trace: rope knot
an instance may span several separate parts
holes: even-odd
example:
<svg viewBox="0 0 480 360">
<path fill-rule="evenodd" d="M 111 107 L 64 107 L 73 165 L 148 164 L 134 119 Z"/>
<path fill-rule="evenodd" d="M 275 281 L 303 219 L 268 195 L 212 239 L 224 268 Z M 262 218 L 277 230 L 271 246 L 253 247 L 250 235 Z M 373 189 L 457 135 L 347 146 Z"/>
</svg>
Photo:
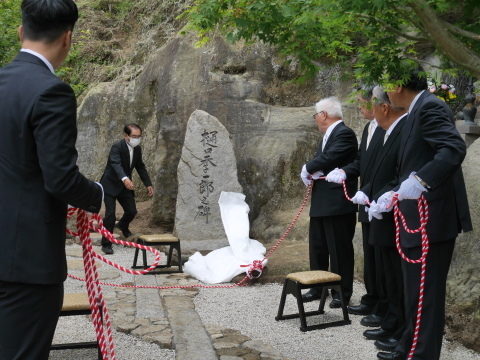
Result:
<svg viewBox="0 0 480 360">
<path fill-rule="evenodd" d="M 264 260 L 266 261 L 266 259 L 263 260 L 254 260 L 252 264 L 246 265 L 242 265 L 249 268 L 246 271 L 246 275 L 249 279 L 258 278 L 261 276 L 264 266 Z"/>
</svg>

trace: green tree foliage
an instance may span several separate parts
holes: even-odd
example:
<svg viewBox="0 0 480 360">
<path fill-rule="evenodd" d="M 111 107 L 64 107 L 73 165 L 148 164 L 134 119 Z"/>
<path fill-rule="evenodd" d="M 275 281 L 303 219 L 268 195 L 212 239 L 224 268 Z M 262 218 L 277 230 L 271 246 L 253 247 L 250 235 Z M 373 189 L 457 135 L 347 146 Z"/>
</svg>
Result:
<svg viewBox="0 0 480 360">
<path fill-rule="evenodd" d="M 16 55 L 20 48 L 20 44 L 17 31 L 18 27 L 21 23 L 21 15 L 20 8 L 21 0 L 0 0 L 0 67 L 2 67 L 9 63 Z"/>
<path fill-rule="evenodd" d="M 266 43 L 277 46 L 282 55 L 297 57 L 305 78 L 317 74 L 319 60 L 327 58 L 353 69 L 356 77 L 368 83 L 379 81 L 385 73 L 398 72 L 407 62 L 419 62 L 428 53 L 436 52 L 443 60 L 441 69 L 454 71 L 460 67 L 480 79 L 480 2 L 475 0 L 273 0 L 195 0 L 193 6 L 186 12 L 189 22 L 187 29 L 196 31 L 200 37 L 198 44 L 207 42 L 212 31 L 218 30 L 232 41 L 244 40 L 251 42 L 260 40 Z"/>
</svg>

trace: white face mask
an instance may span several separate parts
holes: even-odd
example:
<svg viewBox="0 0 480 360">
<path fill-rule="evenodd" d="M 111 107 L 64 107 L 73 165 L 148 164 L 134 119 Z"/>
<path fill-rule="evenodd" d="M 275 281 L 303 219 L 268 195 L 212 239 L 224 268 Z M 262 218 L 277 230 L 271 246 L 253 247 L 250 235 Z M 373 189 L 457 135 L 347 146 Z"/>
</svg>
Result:
<svg viewBox="0 0 480 360">
<path fill-rule="evenodd" d="M 130 138 L 129 136 L 129 142 L 130 146 L 135 147 L 139 145 L 141 140 L 140 138 L 136 139 L 134 138 Z"/>
</svg>

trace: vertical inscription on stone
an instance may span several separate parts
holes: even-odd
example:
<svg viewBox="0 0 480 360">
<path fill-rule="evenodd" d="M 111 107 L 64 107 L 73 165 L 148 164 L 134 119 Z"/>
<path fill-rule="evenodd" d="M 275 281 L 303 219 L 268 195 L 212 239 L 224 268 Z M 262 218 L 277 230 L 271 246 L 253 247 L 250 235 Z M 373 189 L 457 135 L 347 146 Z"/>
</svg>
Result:
<svg viewBox="0 0 480 360">
<path fill-rule="evenodd" d="M 237 178 L 236 161 L 228 132 L 225 128 L 216 118 L 201 110 L 196 110 L 189 118 L 183 149 L 177 173 L 179 183 L 176 208 L 175 231 L 180 239 L 199 240 L 210 240 L 225 239 L 226 237 L 221 218 L 218 200 L 222 191 L 237 192 L 243 192 Z"/>
<path fill-rule="evenodd" d="M 210 209 L 209 196 L 213 193 L 215 189 L 213 185 L 213 181 L 210 179 L 209 170 L 211 166 L 217 166 L 213 161 L 212 156 L 213 150 L 217 148 L 217 135 L 218 131 L 210 131 L 204 130 L 201 136 L 202 140 L 201 140 L 204 150 L 204 158 L 200 161 L 200 165 L 203 169 L 204 174 L 199 185 L 199 191 L 201 199 L 200 201 L 201 203 L 198 207 L 198 211 L 195 217 L 200 216 L 205 218 L 206 225 L 208 224 L 208 220 L 210 213 Z"/>
</svg>

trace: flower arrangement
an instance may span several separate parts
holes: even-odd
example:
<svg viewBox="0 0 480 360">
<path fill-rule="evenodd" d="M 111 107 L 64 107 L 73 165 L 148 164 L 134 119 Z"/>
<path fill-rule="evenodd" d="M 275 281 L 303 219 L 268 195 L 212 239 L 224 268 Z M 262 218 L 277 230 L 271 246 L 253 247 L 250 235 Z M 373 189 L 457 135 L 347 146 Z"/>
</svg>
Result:
<svg viewBox="0 0 480 360">
<path fill-rule="evenodd" d="M 454 102 L 457 97 L 455 94 L 455 87 L 452 85 L 447 85 L 443 83 L 439 86 L 435 82 L 431 81 L 428 81 L 428 87 L 429 91 L 444 101 L 448 104 Z"/>
</svg>

